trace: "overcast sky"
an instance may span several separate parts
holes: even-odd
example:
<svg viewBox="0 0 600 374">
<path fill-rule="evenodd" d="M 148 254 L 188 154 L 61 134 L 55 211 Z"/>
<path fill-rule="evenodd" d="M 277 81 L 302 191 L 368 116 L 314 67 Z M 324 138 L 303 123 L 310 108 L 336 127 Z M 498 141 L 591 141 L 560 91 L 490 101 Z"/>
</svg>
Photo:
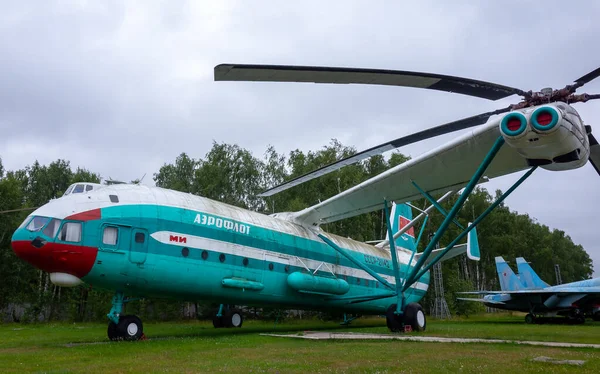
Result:
<svg viewBox="0 0 600 374">
<path fill-rule="evenodd" d="M 239 144 L 260 157 L 270 143 L 284 154 L 294 149 L 315 150 L 334 138 L 360 149 L 425 128 L 517 102 L 518 96 L 495 102 L 455 94 L 397 87 L 276 83 L 213 82 L 213 66 L 225 62 L 363 67 L 433 72 L 486 80 L 528 90 L 564 86 L 600 65 L 598 44 L 600 3 L 552 1 L 409 2 L 395 1 L 81 1 L 0 1 L 0 156 L 7 170 L 22 168 L 38 159 L 43 165 L 60 158 L 114 179 L 131 180 L 147 174 L 144 183 L 152 184 L 152 174 L 183 151 L 196 159 L 205 156 L 213 141 Z M 600 273 L 600 245 L 598 241 L 600 179 L 590 165 L 580 169 L 561 173 L 539 170 L 506 201 L 510 208 L 530 215 L 545 225 L 563 230 L 586 249 L 595 261 L 596 274 Z M 600 102 L 575 105 L 585 122 L 593 127 L 600 128 Z M 415 156 L 452 138 L 453 134 L 406 147 L 401 152 Z M 506 189 L 520 175 L 510 175 L 490 182 L 487 187 Z M 579 92 L 600 93 L 600 78 Z"/>
</svg>

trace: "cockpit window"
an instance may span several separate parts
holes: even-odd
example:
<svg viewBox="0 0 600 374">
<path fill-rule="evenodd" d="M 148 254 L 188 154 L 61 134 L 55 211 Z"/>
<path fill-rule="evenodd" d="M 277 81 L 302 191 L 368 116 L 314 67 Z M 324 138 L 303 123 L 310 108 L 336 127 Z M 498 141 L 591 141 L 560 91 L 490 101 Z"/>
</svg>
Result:
<svg viewBox="0 0 600 374">
<path fill-rule="evenodd" d="M 30 216 L 26 217 L 24 221 L 19 225 L 18 229 L 20 229 L 24 227 L 28 224 L 32 217 L 33 216 Z"/>
<path fill-rule="evenodd" d="M 86 193 L 87 191 L 91 191 L 93 189 L 93 185 L 86 185 L 85 188 Z"/>
<path fill-rule="evenodd" d="M 73 189 L 74 187 L 74 185 L 70 185 L 66 191 L 63 196 L 69 195 Z"/>
<path fill-rule="evenodd" d="M 34 232 L 41 230 L 51 219 L 47 217 L 45 217 L 35 216 L 27 226 L 27 230 Z"/>
<path fill-rule="evenodd" d="M 84 185 L 82 184 L 77 184 L 73 190 L 73 193 L 83 193 L 84 191 Z"/>
<path fill-rule="evenodd" d="M 75 222 L 66 222 L 62 227 L 59 236 L 59 240 L 67 242 L 81 242 L 81 223 Z"/>
<path fill-rule="evenodd" d="M 60 226 L 61 220 L 56 219 L 52 219 L 46 226 L 43 230 L 43 233 L 47 236 L 53 239 L 56 235 Z"/>
</svg>

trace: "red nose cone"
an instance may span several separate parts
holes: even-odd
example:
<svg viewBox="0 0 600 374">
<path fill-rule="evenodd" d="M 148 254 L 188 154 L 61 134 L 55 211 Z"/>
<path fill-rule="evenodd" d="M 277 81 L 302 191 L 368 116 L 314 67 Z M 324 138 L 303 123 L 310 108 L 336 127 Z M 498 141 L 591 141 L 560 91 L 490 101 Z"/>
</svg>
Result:
<svg viewBox="0 0 600 374">
<path fill-rule="evenodd" d="M 29 241 L 12 241 L 13 250 L 18 257 L 28 262 L 41 270 L 48 272 L 59 272 L 71 274 L 80 278 L 88 274 L 94 264 L 98 252 L 97 248 L 59 243 L 46 242 L 38 248 Z"/>
</svg>

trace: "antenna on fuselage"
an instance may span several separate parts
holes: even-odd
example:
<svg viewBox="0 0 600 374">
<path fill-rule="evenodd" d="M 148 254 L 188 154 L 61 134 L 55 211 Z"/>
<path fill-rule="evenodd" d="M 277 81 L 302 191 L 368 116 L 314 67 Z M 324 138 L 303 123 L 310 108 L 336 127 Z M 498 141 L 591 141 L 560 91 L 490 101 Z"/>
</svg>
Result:
<svg viewBox="0 0 600 374">
<path fill-rule="evenodd" d="M 108 180 L 107 178 L 104 182 L 104 184 L 108 186 L 118 184 L 126 184 L 126 182 L 115 180 L 113 180 L 110 176 Z"/>
</svg>

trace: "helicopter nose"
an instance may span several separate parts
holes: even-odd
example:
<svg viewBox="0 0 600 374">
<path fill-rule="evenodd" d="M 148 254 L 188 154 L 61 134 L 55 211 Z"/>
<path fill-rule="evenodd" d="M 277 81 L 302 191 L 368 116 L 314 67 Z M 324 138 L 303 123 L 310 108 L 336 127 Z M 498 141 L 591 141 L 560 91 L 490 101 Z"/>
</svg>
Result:
<svg viewBox="0 0 600 374">
<path fill-rule="evenodd" d="M 39 236 L 34 238 L 33 240 L 17 239 L 13 236 L 11 244 L 14 252 L 18 257 L 26 261 L 41 270 L 51 273 L 66 273 L 81 278 L 88 274 L 92 267 L 96 259 L 98 249 L 93 247 L 51 242 Z"/>
</svg>

